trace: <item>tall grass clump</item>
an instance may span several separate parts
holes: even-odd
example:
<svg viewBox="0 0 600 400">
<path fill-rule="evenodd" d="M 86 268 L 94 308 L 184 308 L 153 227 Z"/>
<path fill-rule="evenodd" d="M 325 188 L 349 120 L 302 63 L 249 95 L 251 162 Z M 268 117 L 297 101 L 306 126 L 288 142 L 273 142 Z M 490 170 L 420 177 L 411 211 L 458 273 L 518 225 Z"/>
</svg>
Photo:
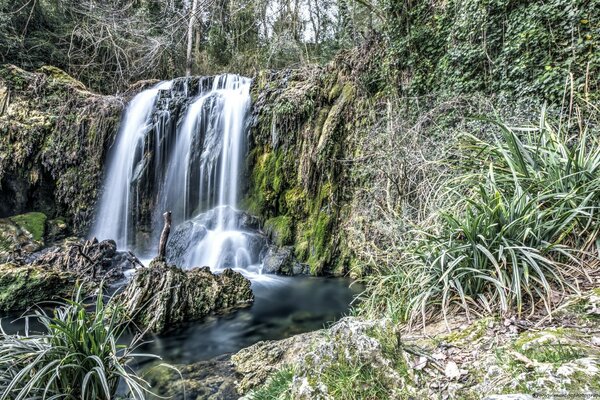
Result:
<svg viewBox="0 0 600 400">
<path fill-rule="evenodd" d="M 149 385 L 130 368 L 129 363 L 137 357 L 150 355 L 135 354 L 135 349 L 140 343 L 140 336 L 136 336 L 129 345 L 118 344 L 119 340 L 127 330 L 128 320 L 117 308 L 107 306 L 101 294 L 97 296 L 92 313 L 88 311 L 80 290 L 74 299 L 60 304 L 51 314 L 41 309 L 35 311 L 33 315 L 24 318 L 38 319 L 42 326 L 41 333 L 31 333 L 27 330 L 24 335 L 8 335 L 0 328 L 0 400 L 41 399 L 62 399 L 70 400 L 115 399 L 119 384 L 124 385 L 128 392 L 128 398 L 143 399 L 149 392 Z"/>
<path fill-rule="evenodd" d="M 567 293 L 578 291 L 579 284 L 587 279 L 586 273 L 598 265 L 597 244 L 600 225 L 600 144 L 586 120 L 550 122 L 544 111 L 537 126 L 512 127 L 500 122 L 492 122 L 499 134 L 487 141 L 466 134 L 459 149 L 459 162 L 454 164 L 461 172 L 446 181 L 435 200 L 440 209 L 427 222 L 428 226 L 418 225 L 410 232 L 410 239 L 400 245 L 401 259 L 368 282 L 363 311 L 385 313 L 397 320 L 426 320 L 440 315 L 445 318 L 451 310 L 463 310 L 469 317 L 472 313 L 531 314 L 541 308 L 550 313 L 553 305 Z"/>
</svg>

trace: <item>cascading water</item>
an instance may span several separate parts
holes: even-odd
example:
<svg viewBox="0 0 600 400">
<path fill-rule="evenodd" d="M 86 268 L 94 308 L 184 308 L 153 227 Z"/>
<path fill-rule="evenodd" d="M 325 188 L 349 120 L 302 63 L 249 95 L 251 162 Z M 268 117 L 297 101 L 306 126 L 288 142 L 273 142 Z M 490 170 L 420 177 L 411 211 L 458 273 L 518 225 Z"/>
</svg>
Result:
<svg viewBox="0 0 600 400">
<path fill-rule="evenodd" d="M 166 210 L 172 211 L 175 228 L 169 242 L 167 258 L 181 267 L 208 266 L 214 269 L 231 267 L 247 269 L 260 263 L 260 254 L 266 243 L 265 237 L 257 232 L 258 224 L 255 219 L 236 209 L 243 175 L 243 162 L 247 149 L 247 116 L 250 104 L 250 79 L 232 75 L 222 75 L 212 78 L 180 79 L 158 85 L 137 95 L 127 108 L 110 161 L 93 235 L 101 239 L 115 239 L 120 248 L 128 248 L 142 252 L 154 249 L 162 224 L 160 216 Z"/>
</svg>

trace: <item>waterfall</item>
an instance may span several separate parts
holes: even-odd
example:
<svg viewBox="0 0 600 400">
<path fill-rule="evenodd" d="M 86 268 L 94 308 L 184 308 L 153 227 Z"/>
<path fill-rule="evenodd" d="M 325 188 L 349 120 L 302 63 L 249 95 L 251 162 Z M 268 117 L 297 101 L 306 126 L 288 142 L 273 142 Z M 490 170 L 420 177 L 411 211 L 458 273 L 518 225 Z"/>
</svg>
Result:
<svg viewBox="0 0 600 400">
<path fill-rule="evenodd" d="M 109 159 L 103 191 L 92 236 L 116 240 L 119 247 L 150 255 L 154 252 L 162 224 L 161 216 L 164 211 L 172 211 L 174 228 L 168 245 L 167 258 L 181 267 L 206 266 L 216 269 L 227 267 L 248 268 L 260 262 L 260 254 L 267 240 L 257 232 L 258 221 L 237 209 L 244 175 L 244 161 L 247 151 L 247 118 L 250 106 L 250 79 L 229 74 L 211 78 L 182 78 L 160 84 L 137 95 L 126 108 L 120 129 Z"/>
</svg>

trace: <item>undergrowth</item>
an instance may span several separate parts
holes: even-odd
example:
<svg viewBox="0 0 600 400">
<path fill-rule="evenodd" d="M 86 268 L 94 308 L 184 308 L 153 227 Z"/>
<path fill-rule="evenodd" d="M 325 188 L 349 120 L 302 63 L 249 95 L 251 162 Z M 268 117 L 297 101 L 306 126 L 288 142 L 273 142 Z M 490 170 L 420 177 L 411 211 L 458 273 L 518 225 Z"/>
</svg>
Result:
<svg viewBox="0 0 600 400">
<path fill-rule="evenodd" d="M 26 327 L 30 319 L 36 319 L 42 326 L 41 333 L 32 333 L 27 328 L 24 335 L 9 335 L 0 328 L 0 400 L 39 399 L 93 400 L 100 399 L 115 400 L 119 384 L 125 388 L 129 399 L 144 399 L 151 389 L 148 384 L 130 368 L 130 362 L 140 357 L 156 357 L 151 355 L 135 353 L 141 337 L 137 336 L 127 345 L 117 344 L 126 331 L 129 320 L 116 308 L 106 306 L 102 295 L 97 296 L 94 312 L 88 312 L 87 308 L 92 305 L 85 302 L 79 290 L 74 300 L 62 303 L 50 314 L 40 308 L 26 318 Z"/>
<path fill-rule="evenodd" d="M 399 246 L 400 259 L 381 269 L 380 273 L 369 278 L 362 308 L 365 313 L 384 313 L 397 320 L 422 321 L 441 316 L 445 318 L 450 311 L 463 310 L 467 314 L 532 314 L 541 308 L 548 312 L 565 294 L 577 291 L 580 284 L 588 279 L 585 273 L 597 265 L 596 245 L 598 240 L 600 187 L 600 144 L 597 138 L 597 128 L 592 124 L 598 112 L 591 104 L 585 104 L 581 107 L 574 106 L 569 117 L 549 117 L 543 110 L 537 125 L 514 127 L 499 121 L 483 121 L 496 127 L 497 133 L 493 138 L 480 138 L 467 133 L 460 138 L 457 155 L 445 162 L 458 173 L 448 176 L 432 195 L 435 212 L 419 223 L 414 223 Z"/>
</svg>

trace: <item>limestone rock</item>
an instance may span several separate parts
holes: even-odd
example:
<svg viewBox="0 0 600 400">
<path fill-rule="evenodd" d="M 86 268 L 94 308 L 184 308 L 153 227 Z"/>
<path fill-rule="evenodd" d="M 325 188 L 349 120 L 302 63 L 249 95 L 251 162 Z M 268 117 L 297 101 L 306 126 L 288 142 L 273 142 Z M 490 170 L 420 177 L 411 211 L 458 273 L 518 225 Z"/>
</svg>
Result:
<svg viewBox="0 0 600 400">
<path fill-rule="evenodd" d="M 118 297 L 119 304 L 123 304 L 126 311 L 143 327 L 156 333 L 162 333 L 176 325 L 188 321 L 198 320 L 215 311 L 223 311 L 247 306 L 251 304 L 254 298 L 250 286 L 250 281 L 237 272 L 227 269 L 219 274 L 213 274 L 208 267 L 185 270 L 169 265 L 164 262 L 154 260 L 148 268 L 139 269 L 132 280 Z"/>
<path fill-rule="evenodd" d="M 291 387 L 293 399 L 328 398 L 326 386 L 320 385 L 306 387 L 309 383 L 301 378 L 308 377 L 311 382 L 320 382 L 319 376 L 329 368 L 340 363 L 353 363 L 369 365 L 377 371 L 380 384 L 392 386 L 401 384 L 402 379 L 392 366 L 392 361 L 386 356 L 384 347 L 380 341 L 372 336 L 378 331 L 381 335 L 394 337 L 389 321 L 369 321 L 347 316 L 328 329 L 298 335 L 279 341 L 263 341 L 244 349 L 231 357 L 236 371 L 242 376 L 238 384 L 238 390 L 243 393 L 264 383 L 271 374 L 287 366 L 294 366 L 296 376 Z"/>
<path fill-rule="evenodd" d="M 308 266 L 297 261 L 294 255 L 294 248 L 290 246 L 279 247 L 275 246 L 269 246 L 268 250 L 263 259 L 263 273 L 273 273 L 292 276 L 292 275 L 309 274 L 309 270 Z"/>
<path fill-rule="evenodd" d="M 0 311 L 5 312 L 11 311 L 24 310 L 41 302 L 71 297 L 77 278 L 75 274 L 67 271 L 62 271 L 50 270 L 37 266 L 25 266 L 8 263 L 0 265 Z"/>
</svg>

